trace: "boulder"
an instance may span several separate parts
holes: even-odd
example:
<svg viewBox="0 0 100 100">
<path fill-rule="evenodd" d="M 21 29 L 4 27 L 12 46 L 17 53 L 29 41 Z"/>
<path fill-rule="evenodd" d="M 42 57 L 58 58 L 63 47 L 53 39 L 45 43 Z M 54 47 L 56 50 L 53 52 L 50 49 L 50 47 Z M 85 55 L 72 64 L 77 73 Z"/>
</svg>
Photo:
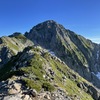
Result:
<svg viewBox="0 0 100 100">
<path fill-rule="evenodd" d="M 44 98 L 48 100 L 51 100 L 49 95 L 45 95 Z"/>
<path fill-rule="evenodd" d="M 16 94 L 20 92 L 15 89 L 9 89 L 8 91 L 8 95 Z"/>
<path fill-rule="evenodd" d="M 29 94 L 33 97 L 36 97 L 37 95 L 37 91 L 35 89 L 31 89 Z"/>
<path fill-rule="evenodd" d="M 23 99 L 24 100 L 29 100 L 30 96 L 29 95 L 25 95 Z"/>
<path fill-rule="evenodd" d="M 20 83 L 16 83 L 13 85 L 13 89 L 14 88 L 18 91 L 22 90 L 21 89 L 21 84 Z"/>
</svg>

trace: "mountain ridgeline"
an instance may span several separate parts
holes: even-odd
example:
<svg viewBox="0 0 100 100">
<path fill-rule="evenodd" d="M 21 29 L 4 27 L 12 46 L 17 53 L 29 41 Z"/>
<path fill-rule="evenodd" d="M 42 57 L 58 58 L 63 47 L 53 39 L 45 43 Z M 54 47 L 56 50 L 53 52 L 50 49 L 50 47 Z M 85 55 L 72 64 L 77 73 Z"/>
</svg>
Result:
<svg viewBox="0 0 100 100">
<path fill-rule="evenodd" d="M 39 45 L 54 52 L 57 56 L 67 64 L 70 68 L 79 73 L 79 75 L 80 75 L 86 79 L 91 82 L 95 85 L 100 88 L 100 79 L 97 77 L 96 76 L 100 71 L 100 61 L 99 63 L 100 58 L 99 54 L 100 50 L 100 45 L 97 44 L 79 35 L 78 35 L 71 31 L 66 29 L 61 25 L 57 23 L 54 21 L 51 20 L 37 25 L 30 30 L 30 32 L 25 34 L 26 37 L 34 42 L 34 44 Z"/>
<path fill-rule="evenodd" d="M 87 39 L 82 36 L 78 35 L 72 31 L 69 30 L 64 28 L 63 26 L 52 20 L 48 20 L 33 27 L 30 31 L 25 33 L 24 35 L 18 32 L 15 33 L 7 37 L 4 36 L 0 38 L 0 100 L 15 100 L 13 99 L 20 100 L 100 100 L 100 49 L 100 45 L 92 42 L 92 41 Z"/>
</svg>

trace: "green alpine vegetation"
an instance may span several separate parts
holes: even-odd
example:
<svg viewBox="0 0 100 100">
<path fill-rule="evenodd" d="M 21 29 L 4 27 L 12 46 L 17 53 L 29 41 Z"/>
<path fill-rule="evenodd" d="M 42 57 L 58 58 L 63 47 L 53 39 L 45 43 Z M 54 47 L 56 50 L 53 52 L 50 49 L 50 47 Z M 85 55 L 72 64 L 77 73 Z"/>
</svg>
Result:
<svg viewBox="0 0 100 100">
<path fill-rule="evenodd" d="M 85 99 L 92 100 L 93 100 L 92 96 L 88 93 L 86 89 L 81 89 L 81 87 L 77 87 L 79 86 L 77 84 L 81 83 L 86 84 L 90 84 L 88 85 L 92 86 L 91 84 L 86 81 L 86 80 L 81 77 L 76 73 L 70 69 L 69 70 L 68 66 L 63 63 L 59 58 L 55 57 L 54 57 L 48 52 L 44 50 L 39 48 L 40 47 L 26 47 L 23 52 L 18 54 L 19 55 L 14 56 L 12 60 L 7 63 L 0 71 L 0 79 L 5 80 L 14 76 L 21 77 L 22 82 L 25 86 L 30 88 L 35 89 L 39 92 L 40 91 L 43 89 L 45 90 L 43 91 L 48 91 L 52 92 L 56 90 L 57 90 L 58 86 L 59 87 L 65 90 L 67 95 L 73 98 L 75 97 L 73 96 L 77 96 L 82 100 L 87 100 Z M 23 62 L 27 61 L 27 64 L 24 65 L 20 67 L 19 63 L 25 63 Z M 14 65 L 15 67 L 17 62 L 19 62 L 17 66 L 18 67 L 14 69 Z M 27 52 L 29 54 L 26 57 L 24 56 Z M 4 73 L 6 74 L 3 74 Z"/>
</svg>

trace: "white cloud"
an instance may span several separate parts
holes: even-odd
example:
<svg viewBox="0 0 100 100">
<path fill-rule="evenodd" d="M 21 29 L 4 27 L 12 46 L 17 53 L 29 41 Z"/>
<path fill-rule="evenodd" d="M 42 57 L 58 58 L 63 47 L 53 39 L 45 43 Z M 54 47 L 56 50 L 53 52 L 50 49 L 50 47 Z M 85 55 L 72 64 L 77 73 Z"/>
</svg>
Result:
<svg viewBox="0 0 100 100">
<path fill-rule="evenodd" d="M 89 39 L 96 43 L 100 43 L 100 37 L 88 37 L 88 39 Z"/>
</svg>

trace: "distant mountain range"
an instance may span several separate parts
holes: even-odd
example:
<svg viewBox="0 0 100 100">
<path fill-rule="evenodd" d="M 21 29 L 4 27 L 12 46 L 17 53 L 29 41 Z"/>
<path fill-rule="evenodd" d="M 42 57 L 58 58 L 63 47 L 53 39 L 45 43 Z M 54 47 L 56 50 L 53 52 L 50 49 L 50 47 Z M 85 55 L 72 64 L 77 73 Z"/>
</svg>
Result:
<svg viewBox="0 0 100 100">
<path fill-rule="evenodd" d="M 7 37 L 4 37 L 6 36 L 0 38 L 0 82 L 0 99 L 3 100 L 12 100 L 16 99 L 19 100 L 100 100 L 100 49 L 100 45 L 92 42 L 92 41 L 87 39 L 82 36 L 78 35 L 72 31 L 65 29 L 63 26 L 52 20 L 48 20 L 35 26 L 28 32 L 26 32 L 23 36 L 22 34 L 17 32 Z"/>
</svg>

